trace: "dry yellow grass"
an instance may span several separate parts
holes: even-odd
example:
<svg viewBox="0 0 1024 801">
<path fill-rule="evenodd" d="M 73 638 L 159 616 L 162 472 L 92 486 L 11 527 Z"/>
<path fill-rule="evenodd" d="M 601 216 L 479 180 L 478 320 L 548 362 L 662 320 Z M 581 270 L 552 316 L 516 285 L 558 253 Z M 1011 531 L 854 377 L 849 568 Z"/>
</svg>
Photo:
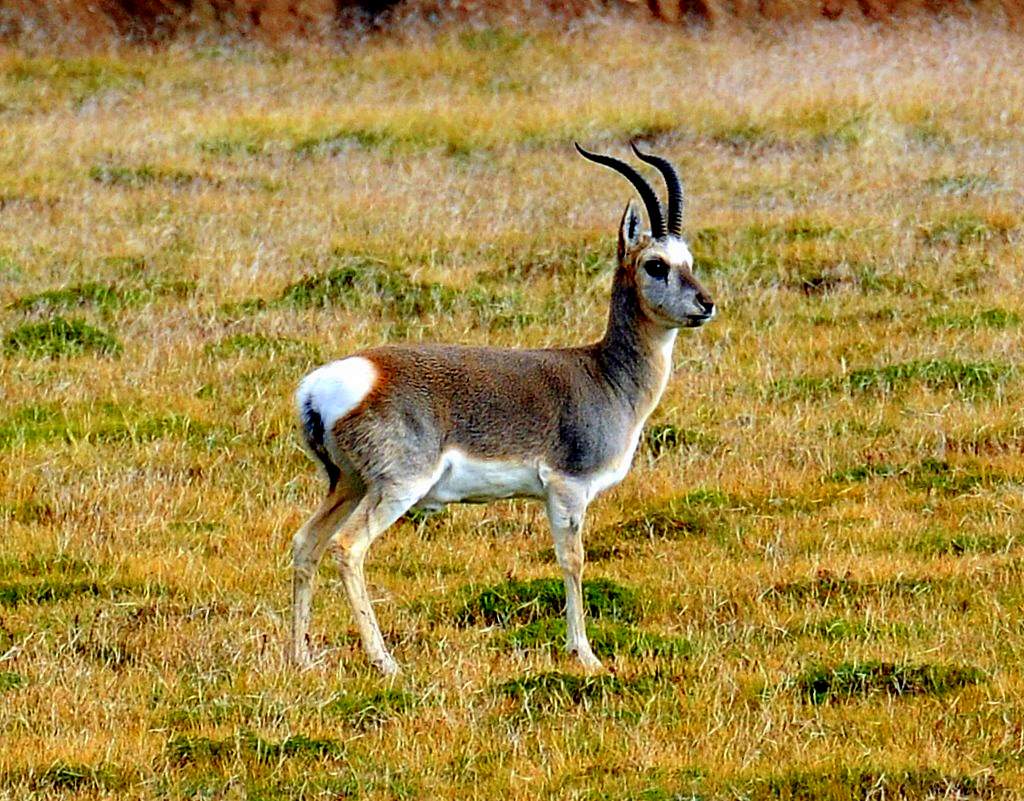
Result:
<svg viewBox="0 0 1024 801">
<path fill-rule="evenodd" d="M 0 336 L 0 797 L 171 798 L 913 798 L 1012 797 L 1024 791 L 1022 565 L 1024 457 L 1021 362 L 1024 53 L 1014 36 L 947 25 L 883 33 L 829 26 L 785 36 L 693 36 L 640 25 L 563 34 L 477 32 L 403 45 L 375 42 L 345 52 L 177 51 L 74 58 L 0 53 Z M 314 619 L 320 667 L 298 675 L 284 663 L 291 536 L 323 489 L 293 434 L 290 395 L 299 378 L 319 361 L 384 341 L 430 339 L 526 345 L 587 341 L 601 332 L 624 182 L 573 155 L 571 138 L 614 151 L 636 133 L 681 164 L 690 198 L 687 223 L 702 276 L 722 308 L 715 325 L 680 336 L 675 374 L 628 480 L 591 508 L 589 578 L 604 577 L 637 592 L 640 619 L 610 630 L 615 678 L 587 684 L 539 631 L 456 624 L 465 587 L 556 576 L 541 514 L 527 503 L 464 508 L 396 527 L 373 548 L 369 569 L 383 627 L 406 673 L 390 684 L 367 670 L 332 565 L 323 566 Z M 296 281 L 348 267 L 378 277 L 377 294 L 340 289 Z M 675 639 L 645 652 L 636 631 Z M 117 338 L 108 348 L 77 320 Z M 514 647 L 531 633 L 542 647 Z"/>
</svg>

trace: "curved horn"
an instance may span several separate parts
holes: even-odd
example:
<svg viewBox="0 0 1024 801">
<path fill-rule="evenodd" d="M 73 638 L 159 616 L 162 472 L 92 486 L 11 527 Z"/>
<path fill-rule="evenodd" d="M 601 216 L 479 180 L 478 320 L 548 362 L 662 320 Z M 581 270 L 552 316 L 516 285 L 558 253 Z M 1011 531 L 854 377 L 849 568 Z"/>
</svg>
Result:
<svg viewBox="0 0 1024 801">
<path fill-rule="evenodd" d="M 620 173 L 630 181 L 639 193 L 645 205 L 651 224 L 652 235 L 656 238 L 664 237 L 666 232 L 663 210 L 660 202 L 655 192 L 641 174 L 628 164 L 618 159 L 608 156 L 589 152 L 574 141 L 575 148 L 582 156 L 594 162 L 610 168 Z"/>
<path fill-rule="evenodd" d="M 640 151 L 635 142 L 631 141 L 630 145 L 637 158 L 657 168 L 663 175 L 668 191 L 668 232 L 677 236 L 681 235 L 683 214 L 683 190 L 680 178 L 674 166 L 667 159 Z"/>
</svg>

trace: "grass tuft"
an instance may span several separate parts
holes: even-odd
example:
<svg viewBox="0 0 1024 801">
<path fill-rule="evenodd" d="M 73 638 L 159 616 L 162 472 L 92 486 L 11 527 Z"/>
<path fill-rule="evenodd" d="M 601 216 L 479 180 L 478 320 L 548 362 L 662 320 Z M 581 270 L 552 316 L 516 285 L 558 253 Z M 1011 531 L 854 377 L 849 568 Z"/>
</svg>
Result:
<svg viewBox="0 0 1024 801">
<path fill-rule="evenodd" d="M 818 397 L 837 392 L 846 392 L 852 394 L 888 394 L 904 391 L 913 386 L 924 386 L 932 390 L 953 390 L 966 397 L 974 397 L 991 393 L 1006 382 L 1016 371 L 1012 365 L 998 362 L 966 362 L 934 359 L 925 361 L 914 361 L 878 367 L 862 368 L 841 376 L 803 377 L 778 380 L 772 386 L 772 395 L 782 399 Z"/>
<path fill-rule="evenodd" d="M 255 134 L 243 133 L 236 134 L 225 134 L 202 139 L 197 142 L 196 146 L 200 152 L 214 156 L 251 156 L 259 154 L 264 148 L 264 141 Z"/>
<path fill-rule="evenodd" d="M 996 238 L 1005 239 L 1011 231 L 1009 223 L 1003 220 L 984 219 L 973 214 L 954 216 L 942 221 L 920 228 L 920 235 L 923 241 L 930 245 L 949 245 L 960 246 L 984 243 Z"/>
<path fill-rule="evenodd" d="M 975 330 L 987 328 L 1000 330 L 1019 326 L 1022 321 L 1021 315 L 1014 311 L 1000 308 L 990 308 L 967 314 L 934 315 L 926 319 L 927 325 L 937 328 L 962 329 Z"/>
<path fill-rule="evenodd" d="M 573 706 L 605 705 L 618 699 L 651 696 L 657 692 L 663 680 L 659 676 L 643 675 L 627 679 L 612 675 L 580 676 L 558 672 L 546 672 L 506 681 L 493 688 L 494 694 L 518 701 L 528 710 L 552 711 Z"/>
<path fill-rule="evenodd" d="M 3 339 L 4 354 L 24 356 L 35 359 L 72 357 L 92 353 L 108 356 L 120 354 L 122 347 L 114 336 L 80 320 L 70 320 L 59 316 L 43 322 L 23 324 L 9 331 Z"/>
<path fill-rule="evenodd" d="M 122 408 L 112 404 L 101 404 L 90 411 L 91 415 L 87 419 L 51 405 L 30 406 L 15 410 L 9 417 L 0 419 L 0 449 L 34 445 L 55 440 L 70 442 L 92 442 L 103 445 L 139 444 L 165 438 L 176 439 L 204 448 L 218 432 L 203 423 L 177 412 L 155 413 L 139 413 L 129 408 Z"/>
<path fill-rule="evenodd" d="M 588 240 L 561 242 L 551 245 L 514 246 L 508 254 L 503 254 L 501 266 L 477 274 L 477 281 L 484 285 L 500 284 L 504 285 L 510 282 L 527 282 L 531 279 L 565 275 L 574 278 L 591 278 L 614 270 L 614 252 L 604 243 Z"/>
<path fill-rule="evenodd" d="M 860 768 L 839 767 L 813 770 L 793 770 L 763 778 L 753 779 L 734 788 L 735 794 L 729 796 L 755 801 L 848 801 L 852 799 L 970 799 L 977 801 L 1002 796 L 1000 789 L 991 777 L 948 774 L 932 768 L 894 769 L 881 770 Z"/>
<path fill-rule="evenodd" d="M 119 59 L 96 55 L 67 58 L 57 58 L 45 55 L 18 57 L 5 68 L 5 80 L 24 87 L 29 94 L 42 100 L 55 96 L 79 105 L 95 97 L 109 93 L 124 92 L 143 87 L 148 72 L 140 65 L 125 63 Z"/>
<path fill-rule="evenodd" d="M 25 604 L 53 603 L 77 597 L 113 597 L 168 594 L 168 590 L 160 585 L 146 582 L 140 583 L 104 577 L 98 578 L 99 569 L 97 565 L 64 555 L 32 556 L 21 560 L 0 560 L 0 606 L 16 607 Z"/>
<path fill-rule="evenodd" d="M 821 619 L 804 620 L 797 624 L 787 627 L 787 633 L 795 637 L 813 637 L 832 642 L 848 640 L 866 640 L 881 637 L 904 637 L 907 633 L 907 627 L 901 623 L 877 624 L 870 621 L 859 621 L 841 617 L 829 617 Z"/>
<path fill-rule="evenodd" d="M 565 605 L 565 589 L 561 579 L 548 578 L 529 581 L 510 580 L 482 589 L 472 586 L 464 591 L 468 598 L 455 613 L 455 622 L 461 626 L 526 624 L 563 615 Z M 594 619 L 604 619 L 628 623 L 637 621 L 641 613 L 639 600 L 634 590 L 604 578 L 583 582 L 585 615 Z"/>
<path fill-rule="evenodd" d="M 88 305 L 104 311 L 144 305 L 160 297 L 185 298 L 195 291 L 195 282 L 174 279 L 173 281 L 156 281 L 138 285 L 103 284 L 96 282 L 89 282 L 22 296 L 11 303 L 10 308 L 22 311 L 34 311 L 46 309 L 62 309 L 77 308 Z"/>
<path fill-rule="evenodd" d="M 30 582 L 14 582 L 6 581 L 0 582 L 0 606 L 14 607 L 24 604 L 33 604 L 52 603 L 80 596 L 96 596 L 109 595 L 109 588 L 95 581 L 86 580 L 38 579 Z"/>
<path fill-rule="evenodd" d="M 282 303 L 302 307 L 322 307 L 337 305 L 348 308 L 355 308 L 374 303 L 382 303 L 394 314 L 402 316 L 417 316 L 449 310 L 453 307 L 458 293 L 453 289 L 434 283 L 413 281 L 404 272 L 380 262 L 362 258 L 345 259 L 343 265 L 324 272 L 308 276 L 286 287 L 279 299 Z"/>
<path fill-rule="evenodd" d="M 984 465 L 972 463 L 953 463 L 947 460 L 925 459 L 918 463 L 904 466 L 896 466 L 884 463 L 870 462 L 835 472 L 828 478 L 838 482 L 850 483 L 880 478 L 899 477 L 908 489 L 925 491 L 948 495 L 960 495 L 982 487 L 989 487 L 1009 481 L 1008 477 L 997 471 L 986 469 Z"/>
<path fill-rule="evenodd" d="M 902 577 L 884 582 L 867 582 L 856 579 L 848 575 L 840 575 L 822 568 L 813 578 L 778 583 L 767 589 L 761 596 L 766 599 L 773 598 L 788 599 L 802 603 L 813 602 L 825 604 L 835 601 L 850 601 L 865 597 L 881 595 L 900 595 L 919 596 L 931 593 L 938 583 L 937 579 L 918 579 Z"/>
<path fill-rule="evenodd" d="M 46 501 L 34 498 L 10 503 L 0 503 L 0 520 L 15 522 L 24 525 L 40 524 L 45 525 L 53 523 L 58 517 L 57 511 L 52 504 Z M 0 443 L 3 438 L 3 433 L 0 429 Z"/>
<path fill-rule="evenodd" d="M 989 194 L 1001 187 L 1000 183 L 988 175 L 968 173 L 964 174 L 931 177 L 924 181 L 924 187 L 938 194 L 962 197 L 970 195 Z"/>
<path fill-rule="evenodd" d="M 34 789 L 76 793 L 94 791 L 111 791 L 124 790 L 128 784 L 126 778 L 117 770 L 109 766 L 94 767 L 87 765 L 58 762 L 32 777 L 31 785 Z"/>
<path fill-rule="evenodd" d="M 651 425 L 646 428 L 643 435 L 643 446 L 653 457 L 657 458 L 674 451 L 684 449 L 689 450 L 710 451 L 716 443 L 715 438 L 701 431 L 682 428 L 672 424 L 664 423 Z"/>
<path fill-rule="evenodd" d="M 871 661 L 843 663 L 834 667 L 812 665 L 792 683 L 807 701 L 818 704 L 833 700 L 849 700 L 855 697 L 864 697 L 883 692 L 893 696 L 920 695 L 941 695 L 986 681 L 984 672 L 974 667 L 923 664 L 911 665 Z"/>
<path fill-rule="evenodd" d="M 639 630 L 629 625 L 603 622 L 587 626 L 588 638 L 595 653 L 601 658 L 619 656 L 666 658 L 670 659 L 689 656 L 693 650 L 692 644 L 684 638 L 664 636 Z M 499 645 L 511 649 L 556 651 L 564 646 L 566 639 L 566 624 L 564 619 L 548 618 L 539 620 L 501 632 L 495 640 Z"/>
<path fill-rule="evenodd" d="M 701 503 L 694 503 L 687 495 L 652 508 L 615 526 L 610 535 L 620 541 L 653 540 L 657 539 L 672 540 L 705 534 L 713 527 L 708 507 Z"/>
<path fill-rule="evenodd" d="M 1012 531 L 996 533 L 974 532 L 933 527 L 928 529 L 921 534 L 909 539 L 906 544 L 909 550 L 929 556 L 941 555 L 958 556 L 965 554 L 978 554 L 1006 552 L 1015 547 L 1020 541 L 1020 534 Z"/>
<path fill-rule="evenodd" d="M 344 744 L 334 739 L 314 739 L 302 734 L 290 736 L 280 741 L 264 739 L 249 731 L 242 730 L 230 737 L 217 739 L 204 736 L 176 735 L 167 742 L 165 752 L 170 762 L 176 766 L 195 764 L 222 764 L 240 759 L 261 764 L 272 764 L 286 758 L 295 758 L 310 760 L 338 759 L 344 756 Z"/>
<path fill-rule="evenodd" d="M 151 165 L 127 166 L 112 164 L 101 164 L 90 167 L 89 174 L 90 179 L 105 186 L 136 189 L 156 184 L 160 184 L 173 188 L 185 188 L 201 182 L 202 178 L 194 173 L 182 169 L 155 167 Z"/>
<path fill-rule="evenodd" d="M 25 678 L 20 673 L 9 671 L 0 671 L 0 693 L 15 690 L 23 686 L 26 682 Z"/>
<path fill-rule="evenodd" d="M 324 715 L 332 719 L 337 719 L 361 729 L 380 725 L 401 715 L 415 708 L 418 704 L 417 698 L 407 691 L 393 689 L 385 689 L 366 694 L 347 692 L 336 693 L 320 708 Z"/>
<path fill-rule="evenodd" d="M 210 427 L 183 414 L 175 412 L 162 412 L 148 413 L 110 403 L 102 403 L 84 410 L 70 410 L 53 405 L 32 405 L 17 409 L 5 418 L 0 418 L 0 449 L 57 441 L 68 443 L 79 442 L 102 444 L 138 444 L 165 438 L 179 440 L 197 446 L 204 446 L 213 441 L 218 432 Z"/>
<path fill-rule="evenodd" d="M 292 338 L 271 336 L 258 332 L 232 334 L 206 346 L 205 351 L 211 357 L 221 359 L 243 357 L 293 357 L 312 360 L 320 359 L 319 348 L 314 344 Z"/>
</svg>

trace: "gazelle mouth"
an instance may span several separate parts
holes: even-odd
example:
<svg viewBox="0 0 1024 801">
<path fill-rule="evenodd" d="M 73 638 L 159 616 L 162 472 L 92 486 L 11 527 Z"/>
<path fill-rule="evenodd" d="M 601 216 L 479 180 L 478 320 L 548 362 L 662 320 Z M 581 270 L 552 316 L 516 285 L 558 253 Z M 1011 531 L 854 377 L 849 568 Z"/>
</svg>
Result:
<svg viewBox="0 0 1024 801">
<path fill-rule="evenodd" d="M 714 313 L 706 313 L 704 314 L 695 314 L 687 315 L 686 320 L 686 327 L 698 327 L 703 325 L 709 321 L 714 317 Z"/>
</svg>

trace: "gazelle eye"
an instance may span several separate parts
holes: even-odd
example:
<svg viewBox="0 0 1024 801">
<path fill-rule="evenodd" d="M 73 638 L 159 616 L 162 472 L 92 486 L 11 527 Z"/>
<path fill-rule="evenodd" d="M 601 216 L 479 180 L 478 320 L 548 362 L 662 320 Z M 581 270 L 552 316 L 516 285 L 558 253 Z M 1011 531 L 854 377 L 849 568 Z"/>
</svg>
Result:
<svg viewBox="0 0 1024 801">
<path fill-rule="evenodd" d="M 669 271 L 669 265 L 661 259 L 649 259 L 643 263 L 643 269 L 652 277 L 659 280 L 665 280 Z"/>
</svg>

